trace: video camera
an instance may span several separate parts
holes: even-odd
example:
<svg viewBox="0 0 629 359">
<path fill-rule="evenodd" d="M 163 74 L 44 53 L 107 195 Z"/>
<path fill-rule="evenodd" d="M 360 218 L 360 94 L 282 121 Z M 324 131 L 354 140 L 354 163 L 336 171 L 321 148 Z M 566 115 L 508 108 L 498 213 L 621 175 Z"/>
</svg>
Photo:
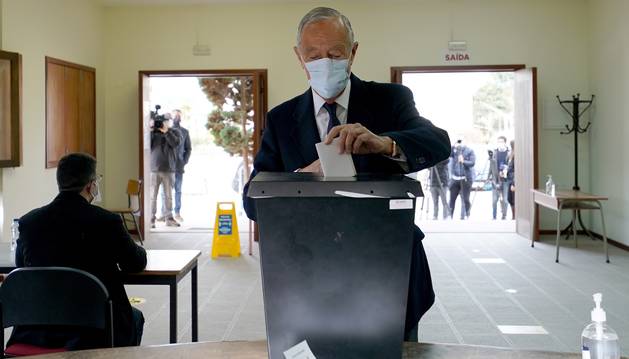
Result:
<svg viewBox="0 0 629 359">
<path fill-rule="evenodd" d="M 460 139 L 456 141 L 456 142 L 452 147 L 452 151 L 455 156 L 458 156 L 462 151 L 462 140 Z"/>
<path fill-rule="evenodd" d="M 155 105 L 155 109 L 154 111 L 150 111 L 150 117 L 153 122 L 153 124 L 151 128 L 155 131 L 159 131 L 160 129 L 164 127 L 164 122 L 170 120 L 169 116 L 167 116 L 164 114 L 159 114 L 159 110 L 161 109 L 161 105 Z"/>
</svg>

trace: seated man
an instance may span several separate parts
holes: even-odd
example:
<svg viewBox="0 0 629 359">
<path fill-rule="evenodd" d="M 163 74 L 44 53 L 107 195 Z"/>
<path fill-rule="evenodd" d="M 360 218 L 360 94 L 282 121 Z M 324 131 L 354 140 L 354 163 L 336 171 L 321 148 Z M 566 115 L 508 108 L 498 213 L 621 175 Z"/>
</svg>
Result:
<svg viewBox="0 0 629 359">
<path fill-rule="evenodd" d="M 22 217 L 19 222 L 20 235 L 17 244 L 15 261 L 18 267 L 59 266 L 77 268 L 88 272 L 100 279 L 107 289 L 113 303 L 114 346 L 131 346 L 140 344 L 144 322 L 143 313 L 130 305 L 120 276 L 121 272 L 138 272 L 145 268 L 147 261 L 145 250 L 134 243 L 125 229 L 119 216 L 96 206 L 90 204 L 99 193 L 98 183 L 99 179 L 96 173 L 96 160 L 87 154 L 73 153 L 65 156 L 59 161 L 57 171 L 57 184 L 60 192 L 50 204 L 32 211 Z M 21 326 L 14 328 L 8 346 L 15 342 L 47 347 L 64 347 L 69 350 L 85 349 L 105 346 L 104 332 L 85 328 Z"/>
</svg>

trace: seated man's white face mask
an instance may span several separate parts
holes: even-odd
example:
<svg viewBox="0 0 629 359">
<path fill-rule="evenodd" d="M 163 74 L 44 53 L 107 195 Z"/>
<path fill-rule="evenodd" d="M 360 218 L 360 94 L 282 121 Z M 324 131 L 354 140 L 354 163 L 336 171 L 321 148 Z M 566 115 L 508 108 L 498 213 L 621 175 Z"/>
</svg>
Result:
<svg viewBox="0 0 629 359">
<path fill-rule="evenodd" d="M 312 89 L 324 99 L 330 99 L 336 97 L 343 91 L 346 86 L 349 75 L 348 69 L 349 63 L 349 59 L 338 59 L 323 58 L 309 62 L 305 62 L 305 66 L 310 76 L 309 82 Z"/>
<path fill-rule="evenodd" d="M 89 203 L 100 203 L 102 199 L 101 197 L 100 184 L 100 180 L 95 180 L 97 181 L 93 181 L 90 187 L 90 194 L 92 197 L 92 201 Z"/>
</svg>

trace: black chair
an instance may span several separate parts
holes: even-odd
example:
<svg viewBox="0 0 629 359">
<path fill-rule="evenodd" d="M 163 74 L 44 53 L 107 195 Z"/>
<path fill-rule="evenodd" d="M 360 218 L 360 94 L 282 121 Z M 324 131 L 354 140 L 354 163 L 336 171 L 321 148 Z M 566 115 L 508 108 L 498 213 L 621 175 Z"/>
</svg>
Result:
<svg viewBox="0 0 629 359">
<path fill-rule="evenodd" d="M 107 290 L 100 280 L 91 274 L 78 269 L 61 267 L 27 267 L 13 270 L 4 280 L 0 288 L 0 322 L 2 326 L 0 333 L 0 341 L 2 345 L 2 358 L 7 354 L 13 356 L 40 354 L 66 350 L 62 348 L 46 348 L 17 343 L 4 349 L 4 328 L 23 325 L 65 325 L 100 329 L 104 331 L 105 343 L 113 348 L 112 303 Z"/>
</svg>

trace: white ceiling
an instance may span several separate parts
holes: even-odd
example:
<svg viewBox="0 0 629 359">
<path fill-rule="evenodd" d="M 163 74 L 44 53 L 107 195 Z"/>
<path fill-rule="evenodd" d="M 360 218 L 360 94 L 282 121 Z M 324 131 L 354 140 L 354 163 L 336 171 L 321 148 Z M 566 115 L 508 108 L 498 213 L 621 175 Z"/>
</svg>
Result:
<svg viewBox="0 0 629 359">
<path fill-rule="evenodd" d="M 187 5 L 210 4 L 243 3 L 261 3 L 284 2 L 288 3 L 311 2 L 311 0 L 100 0 L 106 6 L 115 6 L 138 5 L 143 5 L 147 6 L 154 5 Z"/>
</svg>

